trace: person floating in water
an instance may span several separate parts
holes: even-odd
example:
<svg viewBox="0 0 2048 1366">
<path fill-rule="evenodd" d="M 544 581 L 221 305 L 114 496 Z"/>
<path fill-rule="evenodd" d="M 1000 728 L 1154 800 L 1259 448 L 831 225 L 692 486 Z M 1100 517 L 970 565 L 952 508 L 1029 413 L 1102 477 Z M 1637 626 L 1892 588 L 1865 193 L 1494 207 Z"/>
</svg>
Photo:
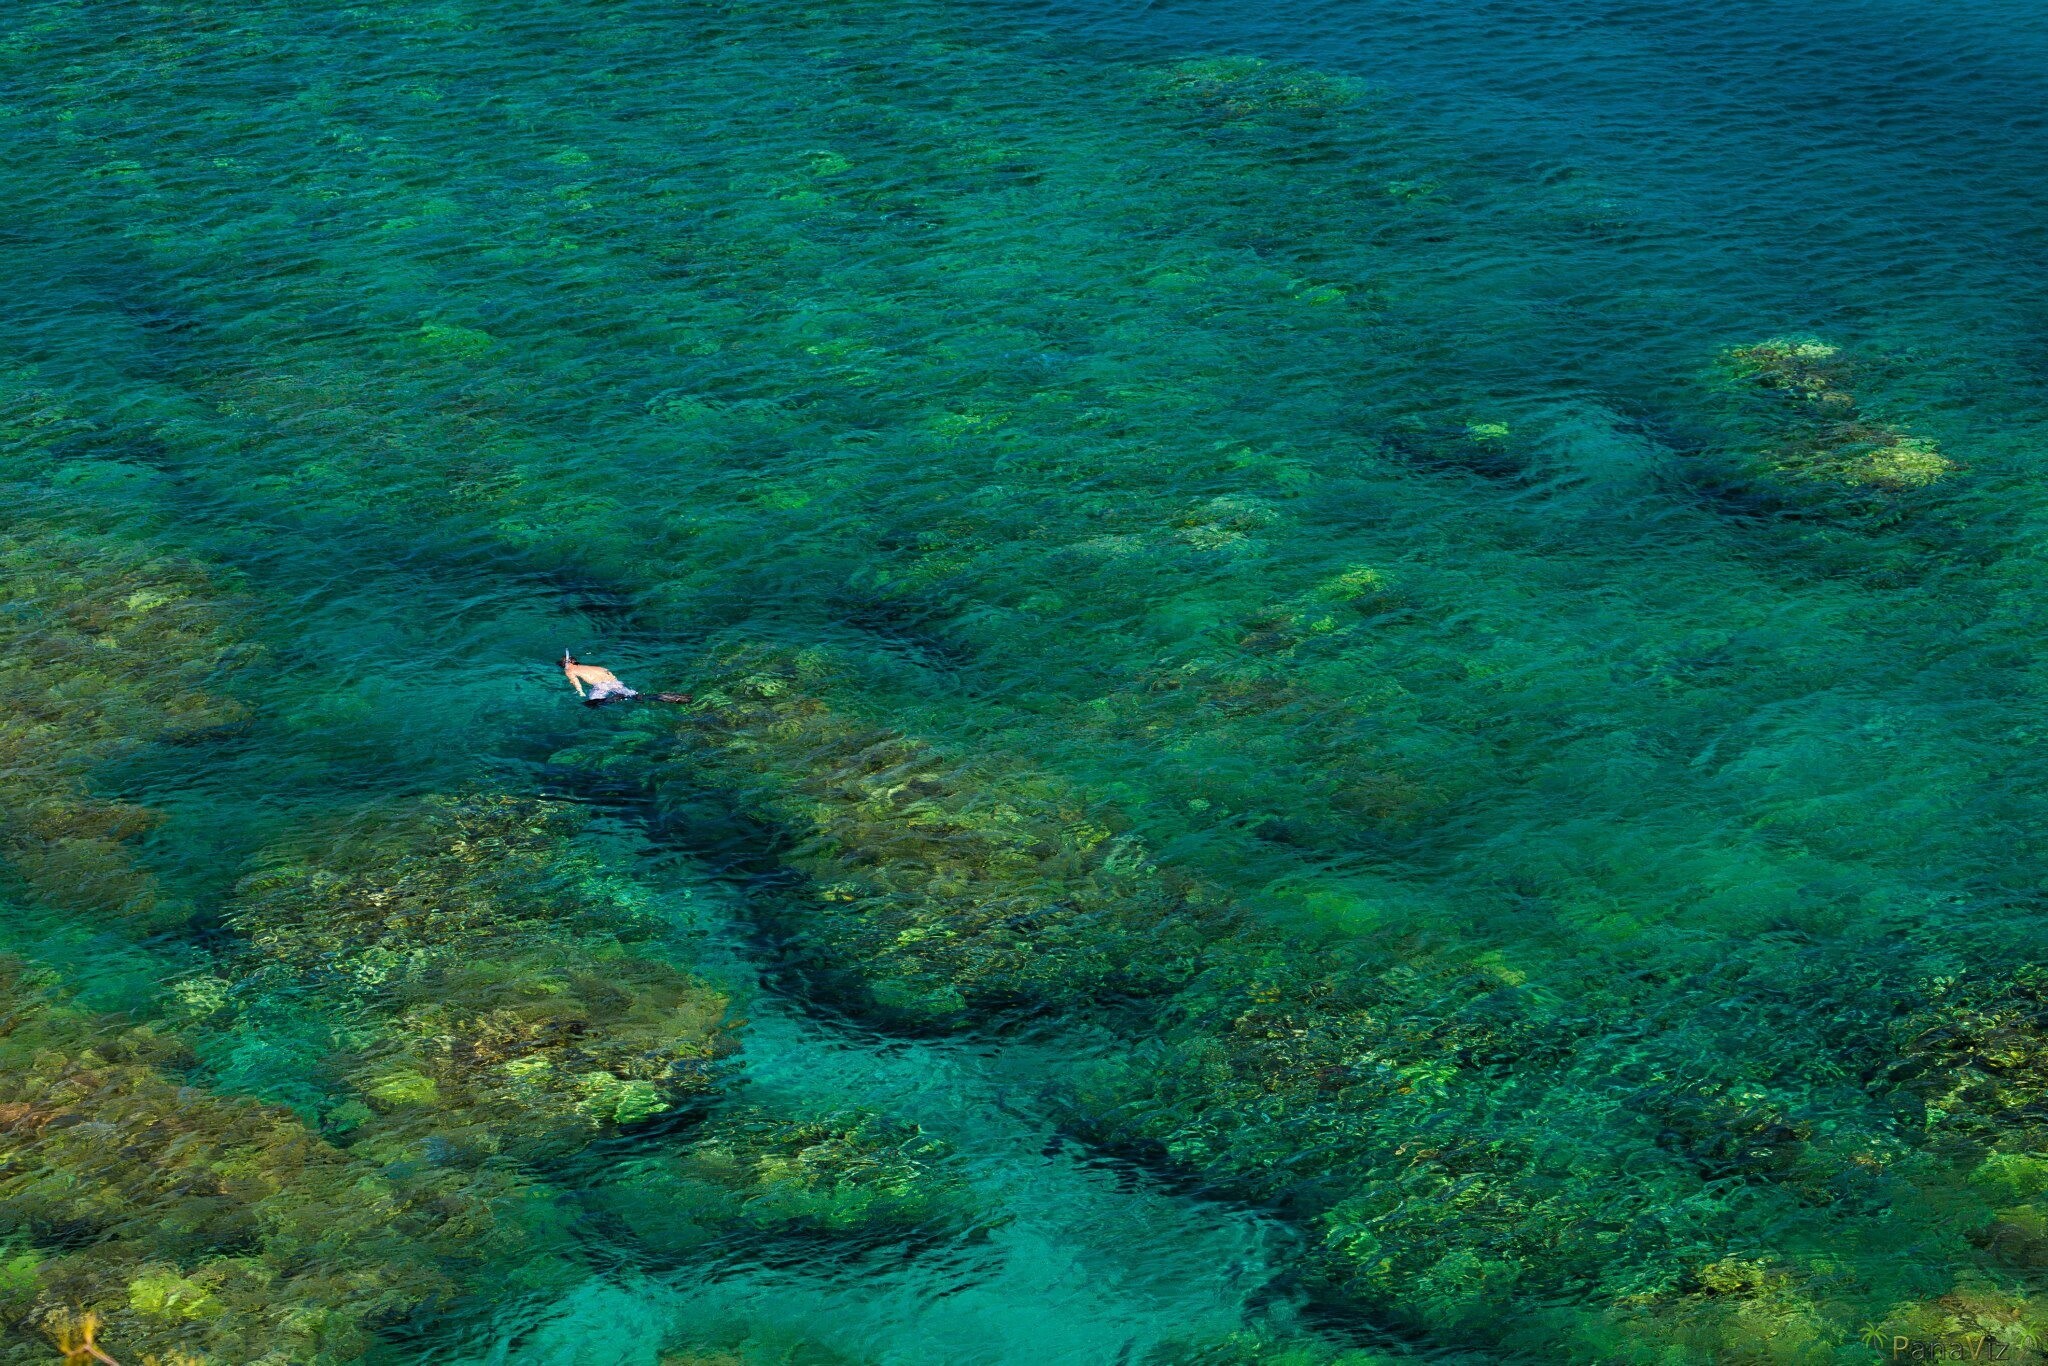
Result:
<svg viewBox="0 0 2048 1366">
<path fill-rule="evenodd" d="M 566 649 L 561 660 L 561 668 L 573 687 L 588 706 L 596 707 L 615 700 L 655 700 L 672 703 L 684 703 L 690 701 L 688 694 L 660 693 L 649 699 L 626 685 L 611 671 L 600 666 L 579 664 Z"/>
</svg>

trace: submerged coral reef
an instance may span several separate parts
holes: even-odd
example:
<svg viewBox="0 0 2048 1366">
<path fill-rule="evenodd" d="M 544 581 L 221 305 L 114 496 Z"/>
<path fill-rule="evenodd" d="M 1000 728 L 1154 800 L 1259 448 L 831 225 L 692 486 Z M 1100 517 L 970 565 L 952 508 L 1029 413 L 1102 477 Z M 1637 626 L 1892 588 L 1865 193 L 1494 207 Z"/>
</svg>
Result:
<svg viewBox="0 0 2048 1366">
<path fill-rule="evenodd" d="M 28 323 L 0 338 L 0 1358 L 194 1366 L 399 1360 L 1376 1362 L 1848 1362 L 1918 1343 L 2048 1342 L 2041 891 L 2048 886 L 2032 342 L 1765 276 L 1748 238 L 1734 275 L 1687 276 L 1641 187 L 1601 188 L 1570 159 L 1458 147 L 1352 75 L 1246 51 L 1128 52 L 945 2 L 295 5 L 30 1 L 0 20 L 0 103 Z M 578 708 L 545 663 L 572 645 L 688 706 Z"/>
<path fill-rule="evenodd" d="M 2035 1212 L 2024 1203 L 1993 1213 L 2007 1186 L 2032 1196 L 2023 1137 L 1964 1140 L 1974 1112 L 2010 1116 L 2032 1095 L 2022 1074 L 2033 1000 L 2020 987 L 1983 1002 L 1874 957 L 1856 970 L 1868 978 L 1816 994 L 1824 963 L 1768 942 L 1740 952 L 1685 992 L 1662 991 L 1653 1027 L 1640 1014 L 1651 1001 L 1625 988 L 1573 1002 L 1530 989 L 1529 975 L 1493 953 L 1435 949 L 1411 940 L 1300 943 L 1199 880 L 1166 872 L 1113 811 L 986 756 L 955 762 L 931 746 L 854 721 L 823 700 L 829 669 L 737 648 L 684 719 L 577 758 L 613 775 L 694 792 L 706 779 L 787 836 L 781 858 L 808 876 L 807 890 L 767 911 L 778 934 L 867 1013 L 903 1026 L 962 1028 L 1051 1015 L 1127 1030 L 1130 1049 L 1087 1069 L 1069 1088 L 1069 1121 L 1082 1133 L 1287 1212 L 1314 1228 L 1325 1294 L 1405 1315 L 1437 1332 L 1486 1333 L 1514 1306 L 1549 1305 L 1529 1326 L 1584 1356 L 1644 1360 L 1667 1348 L 1747 1355 L 1790 1334 L 1818 1351 L 1877 1321 L 1925 1325 L 1957 1310 L 1903 1300 L 1884 1232 L 1909 1181 L 1926 1201 L 1916 1234 L 1985 1269 L 2027 1265 Z M 1777 1009 L 1757 1064 L 1716 1069 L 1695 1044 L 1735 979 L 1754 1000 L 1825 1001 L 1798 1029 Z M 2009 1340 L 2033 1330 L 2023 1301 L 1995 1298 L 1974 1310 Z M 1815 1251 L 1769 1252 L 1775 1229 L 1811 1227 Z M 1844 1090 L 1844 1072 L 1862 1079 L 1860 1116 Z"/>
<path fill-rule="evenodd" d="M 201 1091 L 183 1081 L 192 1061 L 174 1033 L 77 1011 L 18 961 L 3 963 L 5 1004 L 0 1112 L 9 1139 L 0 1187 L 9 1245 L 4 1316 L 8 1328 L 67 1333 L 76 1314 L 96 1315 L 101 1348 L 140 1361 L 145 1352 L 203 1362 L 286 1362 L 359 1359 L 377 1329 L 514 1279 L 534 1287 L 565 1271 L 564 1227 L 543 1195 L 508 1173 L 426 1170 L 403 1175 L 338 1151 L 286 1112 Z M 47 1361 L 35 1338 L 8 1336 L 2 1349 L 10 1361 Z"/>
<path fill-rule="evenodd" d="M 6 544 L 10 675 L 4 864 L 9 890 L 114 945 L 190 945 L 153 962 L 170 989 L 148 1019 L 103 1014 L 71 1004 L 54 974 L 4 958 L 0 1116 L 11 1136 L 0 1170 L 0 1234 L 7 1252 L 0 1346 L 10 1360 L 87 1359 L 196 1365 L 382 1359 L 423 1324 L 467 1315 L 510 1294 L 548 1293 L 590 1273 L 578 1220 L 605 1218 L 603 1201 L 579 1207 L 552 1170 L 605 1134 L 667 1120 L 666 1159 L 716 1198 L 694 1212 L 707 1237 L 777 1236 L 792 1222 L 829 1237 L 873 1239 L 922 1220 L 943 1240 L 981 1218 L 937 1141 L 869 1113 L 785 1116 L 732 1095 L 739 1030 L 724 994 L 690 971 L 667 926 L 636 905 L 632 880 L 580 849 L 577 816 L 562 804 L 481 791 L 341 811 L 251 853 L 255 867 L 216 908 L 174 898 L 135 846 L 161 815 L 93 792 L 91 775 L 143 747 L 231 737 L 250 712 L 235 696 L 256 653 L 246 606 L 216 588 L 222 576 L 145 538 L 95 533 L 77 503 L 31 481 Z M 630 1243 L 635 1255 L 674 1256 L 666 1234 Z"/>
<path fill-rule="evenodd" d="M 855 1111 L 795 1118 L 739 1108 L 717 1117 L 681 1154 L 638 1162 L 595 1191 L 593 1201 L 649 1247 L 675 1253 L 740 1230 L 790 1236 L 898 1240 L 910 1236 L 957 1236 L 986 1218 L 963 1184 L 947 1146 L 914 1128 Z"/>
<path fill-rule="evenodd" d="M 354 815 L 339 837 L 293 859 L 281 856 L 245 881 L 226 915 L 227 925 L 248 942 L 229 996 L 257 1003 L 250 1027 L 260 1032 L 262 1001 L 277 995 L 326 1012 L 338 1022 L 334 1068 L 348 1095 L 335 1105 L 362 1144 L 406 1132 L 421 1115 L 439 1143 L 466 1141 L 481 1152 L 540 1152 L 564 1142 L 579 1146 L 607 1126 L 639 1124 L 716 1090 L 719 1062 L 736 1049 L 723 996 L 660 956 L 634 952 L 659 930 L 638 920 L 595 866 L 574 856 L 561 807 L 502 796 L 477 796 Z"/>
<path fill-rule="evenodd" d="M 87 786 L 93 768 L 150 741 L 172 741 L 235 725 L 246 712 L 240 703 L 208 690 L 219 671 L 243 651 L 231 617 L 200 567 L 107 533 L 65 528 L 53 515 L 58 509 L 29 502 L 8 507 L 0 532 L 0 842 L 4 842 L 7 875 L 20 891 L 95 921 L 164 929 L 191 911 L 165 899 L 128 857 L 124 842 L 148 829 L 154 819 L 145 808 L 95 795 Z"/>
<path fill-rule="evenodd" d="M 1765 398 L 1750 417 L 1773 428 L 1755 457 L 1762 468 L 1786 480 L 1826 482 L 1848 489 L 1895 495 L 1937 484 L 1957 473 L 1959 466 L 1930 439 L 1912 435 L 1865 414 L 1853 389 L 1855 367 L 1839 346 L 1813 339 L 1776 339 L 1729 349 L 1722 358 L 1727 374 L 1741 392 Z"/>
</svg>

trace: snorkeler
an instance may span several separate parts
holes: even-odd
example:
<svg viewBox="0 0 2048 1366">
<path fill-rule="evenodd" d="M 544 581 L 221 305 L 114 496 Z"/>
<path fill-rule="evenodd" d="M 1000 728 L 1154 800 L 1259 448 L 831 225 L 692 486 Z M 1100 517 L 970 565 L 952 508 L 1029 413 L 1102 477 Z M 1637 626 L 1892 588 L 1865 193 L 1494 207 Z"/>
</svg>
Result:
<svg viewBox="0 0 2048 1366">
<path fill-rule="evenodd" d="M 626 685 L 610 671 L 600 666 L 579 664 L 566 649 L 560 662 L 563 672 L 587 706 L 600 706 L 612 700 L 654 700 L 672 703 L 684 703 L 690 701 L 688 694 L 660 693 L 648 699 Z"/>
</svg>

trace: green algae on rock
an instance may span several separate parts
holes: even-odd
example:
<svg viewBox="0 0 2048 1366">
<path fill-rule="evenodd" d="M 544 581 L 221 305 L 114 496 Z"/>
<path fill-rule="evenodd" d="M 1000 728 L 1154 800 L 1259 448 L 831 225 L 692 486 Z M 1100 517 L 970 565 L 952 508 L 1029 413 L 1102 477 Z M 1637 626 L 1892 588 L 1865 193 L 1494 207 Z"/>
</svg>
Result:
<svg viewBox="0 0 2048 1366">
<path fill-rule="evenodd" d="M 1219 935 L 1228 913 L 1194 885 L 1162 873 L 1136 840 L 1100 823 L 1084 798 L 1052 780 L 957 764 L 915 740 L 843 715 L 798 684 L 797 666 L 770 657 L 743 655 L 730 675 L 703 689 L 675 737 L 682 747 L 733 771 L 753 802 L 800 833 L 788 860 L 816 880 L 816 889 L 797 932 L 819 961 L 884 1015 L 936 1024 L 987 1013 L 1078 1008 L 1089 1002 L 1156 995 L 1186 980 L 1200 946 Z"/>
<path fill-rule="evenodd" d="M 212 1365 L 358 1360 L 375 1349 L 377 1331 L 513 1278 L 539 1289 L 568 1277 L 566 1227 L 537 1192 L 502 1172 L 386 1171 L 335 1149 L 283 1110 L 206 1094 L 182 1081 L 191 1060 L 175 1037 L 157 1028 L 78 1012 L 16 960 L 0 962 L 0 1118 L 10 1141 L 0 1171 L 0 1214 L 11 1249 L 0 1317 L 8 1332 L 0 1360 L 47 1362 L 36 1328 L 75 1312 L 99 1315 L 102 1345 L 123 1360 L 176 1353 Z"/>
<path fill-rule="evenodd" d="M 617 1222 L 645 1250 L 673 1256 L 714 1240 L 764 1235 L 861 1240 L 951 1239 L 981 1228 L 989 1216 L 964 1181 L 951 1148 L 913 1126 L 862 1111 L 796 1116 L 744 1106 L 723 1111 L 694 1133 L 688 1146 L 671 1155 L 629 1163 L 590 1196 L 594 1208 Z"/>
<path fill-rule="evenodd" d="M 433 1151 L 438 1162 L 470 1167 L 503 1158 L 600 1172 L 588 1208 L 620 1231 L 631 1255 L 675 1259 L 703 1242 L 798 1232 L 874 1241 L 913 1229 L 959 1231 L 980 1215 L 939 1144 L 910 1127 L 867 1112 L 803 1118 L 730 1103 L 744 1031 L 725 998 L 663 948 L 664 925 L 634 902 L 632 888 L 574 842 L 582 817 L 565 804 L 479 791 L 357 812 L 338 831 L 271 852 L 268 866 L 244 880 L 226 920 L 248 943 L 209 1027 L 239 1036 L 271 1027 L 263 1002 L 272 995 L 326 1011 L 332 1093 L 325 1123 L 352 1155 L 402 1161 Z M 604 1160 L 591 1149 L 599 1139 L 645 1128 L 664 1120 L 663 1155 Z"/>
<path fill-rule="evenodd" d="M 379 1144 L 424 1131 L 485 1153 L 575 1150 L 603 1131 L 640 1124 L 716 1092 L 722 1061 L 737 1048 L 725 996 L 647 946 L 659 931 L 569 841 L 576 821 L 561 804 L 477 793 L 363 812 L 332 837 L 271 854 L 268 866 L 244 880 L 226 920 L 249 944 L 239 995 L 307 991 L 339 1014 L 336 1066 L 356 1096 L 354 1143 Z"/>
<path fill-rule="evenodd" d="M 1886 422 L 1866 415 L 1855 391 L 1855 365 L 1841 348 L 1821 340 L 1777 339 L 1729 349 L 1720 359 L 1738 392 L 1766 397 L 1751 420 L 1776 426 L 1755 457 L 1761 467 L 1789 481 L 1830 484 L 1880 495 L 1900 495 L 1944 482 L 1961 469 L 1932 440 L 1907 433 Z"/>
<path fill-rule="evenodd" d="M 38 522 L 31 502 L 10 507 L 0 523 L 0 853 L 7 875 L 25 895 L 102 923 L 161 929 L 182 921 L 191 910 L 163 900 L 155 882 L 133 862 L 127 843 L 152 826 L 156 817 L 140 806 L 93 795 L 86 785 L 95 767 L 150 742 L 194 737 L 236 725 L 248 714 L 239 702 L 216 691 L 220 673 L 248 657 L 228 605 L 204 568 L 121 537 Z"/>
</svg>

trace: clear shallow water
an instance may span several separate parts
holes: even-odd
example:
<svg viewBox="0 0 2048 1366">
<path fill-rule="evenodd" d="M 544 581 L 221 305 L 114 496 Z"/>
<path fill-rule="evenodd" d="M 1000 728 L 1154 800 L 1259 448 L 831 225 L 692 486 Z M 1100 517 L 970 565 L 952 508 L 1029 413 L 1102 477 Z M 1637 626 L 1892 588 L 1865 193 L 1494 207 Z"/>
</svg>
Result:
<svg viewBox="0 0 2048 1366">
<path fill-rule="evenodd" d="M 5 409 L 8 946 L 77 1012 L 11 1054 L 7 1359 L 50 1360 L 66 1314 L 97 1312 L 117 1358 L 611 1361 L 1874 1360 L 1896 1340 L 2035 1342 L 2042 1247 L 2041 725 L 2037 675 L 2041 18 L 2010 6 L 1442 7 L 1397 4 L 824 6 L 390 4 L 346 8 L 29 5 L 8 28 L 0 105 L 13 139 Z M 661 963 L 735 999 L 723 1073 L 691 1091 L 588 981 Z M 426 796 L 586 810 L 532 885 L 479 890 L 521 836 L 441 834 Z M 677 712 L 582 711 L 545 666 L 563 647 L 699 701 Z M 785 1127 L 855 1110 L 899 1127 L 724 1169 L 734 1114 Z M 351 1233 L 306 1252 L 295 1209 L 343 1230 L 377 1183 L 414 1214 L 394 1244 Z M 469 960 L 503 963 L 526 1005 L 431 1005 Z M 321 1264 L 394 1290 L 358 1322 L 306 1270 Z M 283 912 L 262 878 L 304 865 L 346 884 Z M 64 1145 L 81 1123 L 123 1139 L 111 1169 Z M 283 1107 L 281 1137 L 250 1149 L 243 1100 Z M 507 1044 L 542 997 L 589 1009 Z M 181 1087 L 178 1117 L 142 1122 L 150 1087 Z M 456 929 L 387 908 L 481 906 Z M 741 1193 L 678 1233 L 711 1181 Z"/>
<path fill-rule="evenodd" d="M 998 1045 L 878 1037 L 792 1009 L 784 996 L 762 985 L 734 895 L 661 852 L 645 849 L 653 884 L 671 889 L 670 916 L 710 936 L 710 947 L 696 960 L 747 998 L 749 1094 L 769 1107 L 854 1106 L 910 1115 L 965 1155 L 971 1178 L 1005 1217 L 985 1242 L 918 1266 L 889 1251 L 843 1266 L 766 1265 L 744 1259 L 708 1277 L 699 1266 L 669 1277 L 632 1276 L 588 1284 L 501 1327 L 490 1359 L 510 1362 L 609 1361 L 624 1347 L 612 1324 L 644 1324 L 637 1347 L 647 1361 L 697 1325 L 765 1320 L 850 1354 L 911 1361 L 1107 1361 L 1123 1359 L 1190 1332 L 1224 1336 L 1238 1328 L 1246 1299 L 1270 1300 L 1271 1312 L 1290 1307 L 1270 1286 L 1292 1240 L 1283 1226 L 1249 1211 L 1169 1194 L 1128 1164 L 1104 1161 L 1065 1141 L 1042 1109 L 1042 1099 L 1076 1051 L 1021 1042 Z"/>
</svg>

